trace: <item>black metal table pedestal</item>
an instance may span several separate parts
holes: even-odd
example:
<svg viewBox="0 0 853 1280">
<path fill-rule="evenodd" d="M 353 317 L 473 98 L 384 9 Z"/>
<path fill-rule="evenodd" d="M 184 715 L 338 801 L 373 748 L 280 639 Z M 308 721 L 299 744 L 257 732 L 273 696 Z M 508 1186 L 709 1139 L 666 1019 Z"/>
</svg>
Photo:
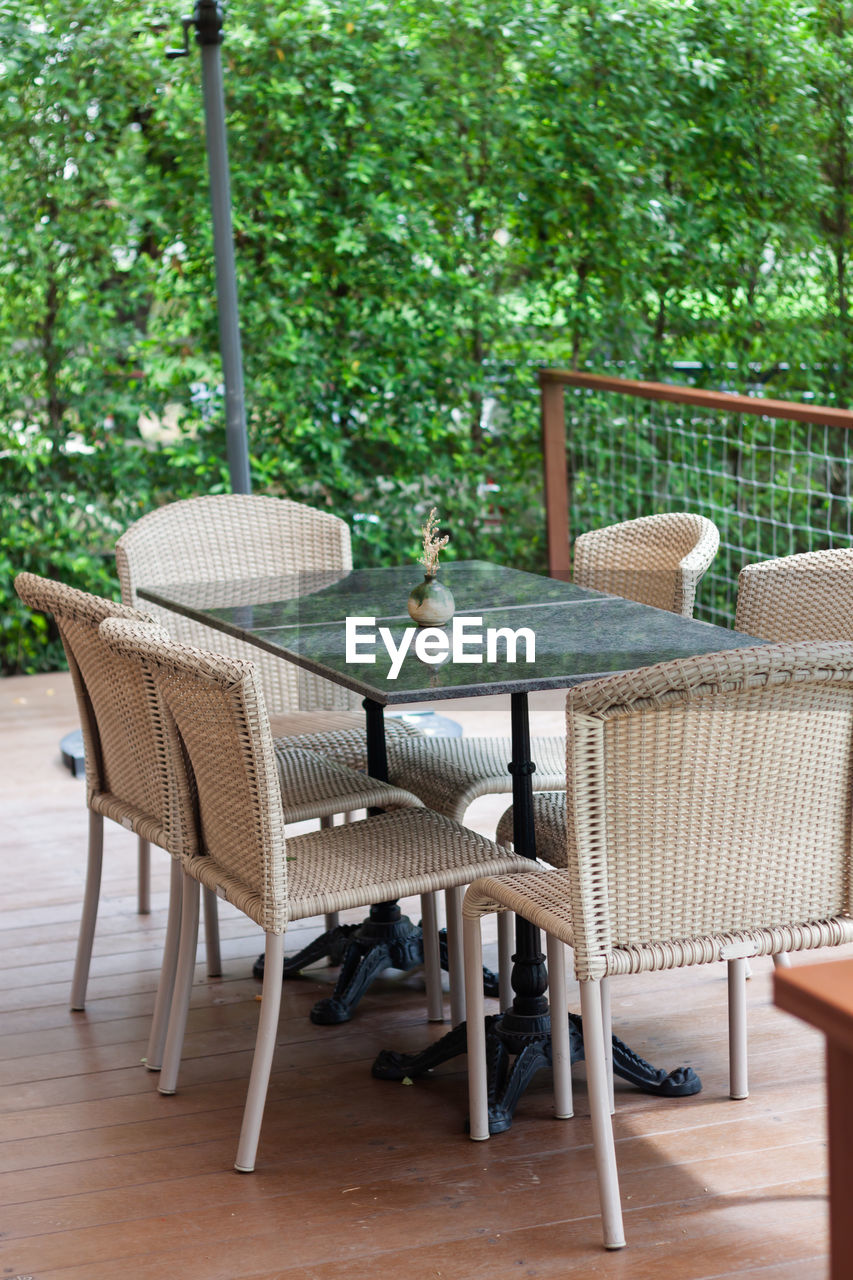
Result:
<svg viewBox="0 0 853 1280">
<path fill-rule="evenodd" d="M 503 1015 L 491 1015 L 486 1018 L 487 1059 L 489 1080 L 489 1133 L 496 1134 L 510 1129 L 516 1106 L 536 1073 L 541 1069 L 552 1065 L 550 1029 L 538 1036 L 529 1035 L 523 1043 L 502 1028 Z M 614 1035 L 612 1039 L 614 1074 L 646 1093 L 670 1097 L 692 1096 L 701 1090 L 701 1080 L 690 1067 L 681 1067 L 669 1072 L 653 1067 Z M 376 1078 L 395 1081 L 422 1076 L 441 1064 L 467 1052 L 467 1027 L 462 1023 L 424 1051 L 414 1054 L 404 1054 L 389 1050 L 382 1051 L 373 1064 L 372 1073 Z M 582 1023 L 579 1015 L 569 1014 L 571 1062 L 582 1061 L 584 1057 Z"/>
<path fill-rule="evenodd" d="M 360 924 L 337 925 L 317 937 L 299 952 L 284 958 L 283 976 L 286 980 L 301 976 L 308 967 L 326 958 L 334 968 L 343 964 L 350 943 L 363 944 L 369 940 L 372 946 L 384 944 L 389 947 L 389 958 L 385 967 L 403 967 L 394 957 L 400 954 L 406 959 L 405 968 L 412 968 L 411 951 L 416 947 L 414 965 L 423 963 L 422 925 L 414 926 L 408 917 L 400 916 L 398 925 L 386 924 L 387 933 L 383 937 L 379 932 L 379 922 L 370 918 Z M 484 993 L 492 998 L 499 995 L 499 975 L 484 967 Z M 449 967 L 447 933 L 443 928 L 439 933 L 439 955 L 441 968 L 447 971 Z M 264 953 L 260 953 L 253 967 L 253 977 L 263 981 L 265 960 Z M 350 1016 L 355 1005 L 350 1005 Z"/>
<path fill-rule="evenodd" d="M 522 917 L 516 916 L 516 944 L 511 981 L 514 996 L 511 1008 L 487 1019 L 487 1059 L 489 1083 L 489 1133 L 503 1132 L 511 1126 L 514 1110 L 536 1072 L 552 1063 L 546 963 L 540 948 L 539 930 Z M 527 693 L 511 693 L 512 762 L 508 765 L 512 780 L 515 851 L 525 857 L 535 858 L 532 776 L 536 765 L 531 761 Z M 701 1082 L 691 1068 L 679 1068 L 669 1073 L 653 1067 L 614 1036 L 613 1040 L 614 1072 L 645 1091 L 675 1097 L 693 1095 L 701 1089 Z M 409 1056 L 383 1050 L 373 1065 L 374 1076 L 398 1080 L 423 1074 L 440 1063 L 467 1051 L 467 1034 L 464 1022 L 423 1052 Z M 583 1058 L 582 1024 L 578 1015 L 570 1015 L 570 1037 L 572 1062 Z"/>
</svg>

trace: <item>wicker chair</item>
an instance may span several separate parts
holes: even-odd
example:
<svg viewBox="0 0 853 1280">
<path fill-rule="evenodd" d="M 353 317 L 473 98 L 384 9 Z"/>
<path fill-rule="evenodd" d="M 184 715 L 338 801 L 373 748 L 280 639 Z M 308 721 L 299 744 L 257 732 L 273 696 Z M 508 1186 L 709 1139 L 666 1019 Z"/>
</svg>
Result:
<svg viewBox="0 0 853 1280">
<path fill-rule="evenodd" d="M 692 617 L 697 585 L 713 560 L 719 545 L 719 531 L 709 519 L 692 513 L 668 513 L 641 518 L 583 534 L 575 542 L 574 579 L 577 584 Z M 543 786 L 533 800 L 537 857 L 553 866 L 565 867 L 565 800 L 562 783 L 552 789 Z M 495 834 L 501 845 L 512 844 L 513 815 L 511 806 L 501 817 Z"/>
<path fill-rule="evenodd" d="M 116 562 L 124 602 L 151 613 L 177 640 L 235 657 L 251 658 L 258 670 L 276 736 L 322 727 L 363 729 L 363 718 L 356 695 L 228 635 L 138 598 L 139 587 L 195 582 L 223 582 L 315 571 L 348 573 L 352 567 L 349 529 L 343 519 L 282 498 L 259 495 L 226 494 L 205 496 L 171 503 L 153 510 L 131 525 L 116 542 Z"/>
<path fill-rule="evenodd" d="M 611 1118 L 612 1081 L 605 1046 L 610 1037 L 604 989 L 609 976 L 725 960 L 729 961 L 730 1094 L 735 1098 L 747 1097 L 745 957 L 837 945 L 853 940 L 850 870 L 853 787 L 853 644 L 776 645 L 714 654 L 626 673 L 572 689 L 567 699 L 567 869 L 479 881 L 470 887 L 464 901 L 472 1139 L 488 1138 L 481 984 L 477 981 L 481 915 L 510 908 L 547 932 L 551 975 L 557 1114 L 572 1114 L 562 944 L 573 947 L 575 972 L 580 983 L 589 1094 L 606 1247 L 624 1245 Z"/>
<path fill-rule="evenodd" d="M 139 661 L 171 713 L 191 768 L 198 799 L 201 852 L 184 859 L 184 904 L 179 968 L 163 1066 L 162 1092 L 175 1091 L 195 961 L 199 883 L 209 886 L 259 924 L 266 934 L 264 995 L 236 1165 L 244 1173 L 253 1170 L 272 1061 L 281 996 L 284 931 L 291 920 L 463 885 L 485 872 L 523 871 L 526 861 L 501 851 L 490 841 L 440 815 L 419 807 L 387 812 L 341 827 L 316 831 L 290 839 L 285 850 L 285 818 L 275 765 L 275 751 L 259 680 L 252 663 L 208 653 L 157 636 L 137 623 L 109 620 L 102 628 L 102 637 L 114 652 Z"/>
<path fill-rule="evenodd" d="M 176 859 L 195 848 L 195 825 L 191 802 L 183 775 L 173 775 L 164 743 L 166 735 L 152 683 L 138 671 L 132 672 L 106 648 L 99 636 L 98 626 L 106 617 L 142 621 L 145 616 L 136 610 L 25 572 L 15 578 L 16 593 L 29 608 L 53 615 L 63 643 L 75 690 L 85 747 L 86 799 L 90 815 L 86 886 L 71 994 L 71 1009 L 84 1010 L 100 891 L 104 816 L 137 833 L 147 849 L 149 841 L 167 850 Z M 218 975 L 220 967 L 215 895 L 205 899 L 209 973 Z M 178 915 L 173 907 L 170 917 L 176 957 Z M 154 1022 L 164 1031 L 168 1008 L 160 1008 Z M 173 862 L 174 879 L 180 887 L 180 862 Z"/>
<path fill-rule="evenodd" d="M 90 829 L 87 880 L 72 991 L 72 1010 L 84 1009 L 99 898 L 103 843 L 103 816 L 110 818 L 171 853 L 174 860 L 163 964 L 146 1058 L 149 1069 L 160 1068 L 177 957 L 181 903 L 181 856 L 197 850 L 195 800 L 186 789 L 185 770 L 173 770 L 170 763 L 175 755 L 170 716 L 164 716 L 151 680 L 138 665 L 106 649 L 97 628 L 106 617 L 136 621 L 166 638 L 165 632 L 136 610 L 31 574 L 20 574 L 15 583 L 19 596 L 29 607 L 53 614 L 63 641 L 77 697 L 84 737 Z M 276 744 L 276 765 L 281 789 L 288 798 L 284 820 L 293 823 L 373 806 L 393 808 L 421 806 L 415 796 L 303 749 L 288 750 L 286 744 Z M 208 974 L 216 977 L 221 971 L 216 894 L 204 889 Z M 438 957 L 429 956 L 426 975 L 429 1001 L 433 1010 L 441 1008 L 441 979 Z"/>
<path fill-rule="evenodd" d="M 853 640 L 853 549 L 845 548 L 799 554 L 746 566 L 739 575 L 735 629 L 763 639 L 783 642 Z"/>
<path fill-rule="evenodd" d="M 746 566 L 739 574 L 735 629 L 766 640 L 781 642 L 853 640 L 853 549 L 843 548 L 799 554 Z M 775 967 L 787 967 L 789 960 L 783 952 L 773 956 Z"/>
<path fill-rule="evenodd" d="M 687 616 L 692 616 L 697 585 L 715 557 L 719 544 L 719 531 L 709 519 L 693 513 L 664 513 L 640 518 L 582 534 L 574 541 L 573 578 L 576 584 Z"/>
</svg>

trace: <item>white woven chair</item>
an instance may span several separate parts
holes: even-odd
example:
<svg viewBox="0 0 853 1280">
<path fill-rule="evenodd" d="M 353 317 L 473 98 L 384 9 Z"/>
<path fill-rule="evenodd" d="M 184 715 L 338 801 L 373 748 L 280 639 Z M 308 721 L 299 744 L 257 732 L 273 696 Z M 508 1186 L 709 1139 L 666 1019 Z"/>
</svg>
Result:
<svg viewBox="0 0 853 1280">
<path fill-rule="evenodd" d="M 387 812 L 345 826 L 308 833 L 285 841 L 285 818 L 275 761 L 275 751 L 258 676 L 251 663 L 204 652 L 152 634 L 151 629 L 133 622 L 105 622 L 101 635 L 114 652 L 142 663 L 173 718 L 197 789 L 200 853 L 184 859 L 184 902 L 179 965 L 163 1067 L 162 1092 L 175 1090 L 193 975 L 198 918 L 198 885 L 209 886 L 259 924 L 266 934 L 264 995 L 236 1166 L 243 1173 L 253 1170 L 274 1048 L 281 996 L 284 931 L 292 920 L 466 884 L 479 875 L 525 869 L 525 861 L 501 851 L 492 842 L 442 816 L 419 807 Z"/>
<path fill-rule="evenodd" d="M 476 1141 L 489 1137 L 480 975 L 480 916 L 499 909 L 517 912 L 548 933 L 557 1114 L 566 1117 L 572 1110 L 562 944 L 572 947 L 580 987 L 589 1096 L 606 1248 L 620 1248 L 624 1243 L 611 1118 L 613 1073 L 608 1070 L 609 1017 L 605 988 L 609 976 L 727 960 L 729 976 L 730 1094 L 747 1096 L 745 957 L 845 943 L 853 940 L 850 867 L 853 788 L 853 644 L 777 645 L 712 654 L 626 673 L 572 689 L 567 700 L 567 809 L 565 870 L 483 880 L 471 885 L 463 903 L 468 1010 L 471 1135 Z"/>
<path fill-rule="evenodd" d="M 579 536 L 574 543 L 573 578 L 576 584 L 687 616 L 692 616 L 697 585 L 713 561 L 719 546 L 719 533 L 712 521 L 698 514 L 685 512 L 657 514 L 590 531 Z"/>
</svg>

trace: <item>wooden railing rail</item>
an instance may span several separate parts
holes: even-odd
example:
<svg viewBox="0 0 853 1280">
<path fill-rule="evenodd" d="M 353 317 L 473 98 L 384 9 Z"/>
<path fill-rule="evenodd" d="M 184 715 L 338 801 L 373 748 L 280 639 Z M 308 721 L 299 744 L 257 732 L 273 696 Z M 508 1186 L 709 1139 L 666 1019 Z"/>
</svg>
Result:
<svg viewBox="0 0 853 1280">
<path fill-rule="evenodd" d="M 714 410 L 844 428 L 853 428 L 853 412 L 837 408 L 712 391 L 685 386 L 625 379 L 569 370 L 541 369 L 539 373 L 545 502 L 549 574 L 566 579 L 571 570 L 569 511 L 569 494 L 564 395 L 565 387 L 595 390 Z"/>
</svg>

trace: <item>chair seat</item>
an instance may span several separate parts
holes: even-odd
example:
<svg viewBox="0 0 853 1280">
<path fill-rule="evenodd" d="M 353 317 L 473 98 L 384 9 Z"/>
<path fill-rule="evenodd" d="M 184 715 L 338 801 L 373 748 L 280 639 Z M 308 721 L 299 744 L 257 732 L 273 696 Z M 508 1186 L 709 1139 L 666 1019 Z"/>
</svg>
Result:
<svg viewBox="0 0 853 1280">
<path fill-rule="evenodd" d="M 270 712 L 269 716 L 272 738 L 288 738 L 320 732 L 333 733 L 338 732 L 360 734 L 363 742 L 365 731 L 365 718 L 363 712 L 357 711 L 318 709 L 314 710 L 291 712 Z"/>
<path fill-rule="evenodd" d="M 281 791 L 285 822 L 291 823 L 374 807 L 389 809 L 421 807 L 421 801 L 408 791 L 374 779 L 310 750 L 291 747 L 287 739 L 273 743 Z"/>
<path fill-rule="evenodd" d="M 367 746 L 364 714 L 354 713 L 310 712 L 306 713 L 270 716 L 270 726 L 274 739 L 287 749 L 304 748 L 324 755 L 351 769 L 363 772 L 367 771 Z M 425 740 L 420 730 L 397 719 L 387 719 L 385 723 L 385 738 L 390 762 L 392 745 L 400 740 Z"/>
<path fill-rule="evenodd" d="M 542 790 L 533 796 L 533 815 L 537 858 L 556 868 L 563 868 L 567 866 L 566 801 L 565 791 Z M 497 826 L 496 839 L 498 844 L 511 846 L 513 838 L 513 809 L 511 805 L 501 817 Z"/>
<path fill-rule="evenodd" d="M 393 721 L 388 721 L 385 726 L 389 778 L 393 784 L 417 795 L 426 807 L 461 822 L 469 805 L 481 795 L 510 792 L 512 783 L 507 767 L 512 755 L 511 740 L 507 738 L 456 738 L 430 737 L 414 733 Z M 360 737 L 348 731 L 304 735 L 290 740 L 291 746 L 302 746 L 328 754 L 352 768 L 366 769 L 366 748 L 363 730 Z M 565 737 L 534 738 L 530 752 L 536 763 L 533 785 L 536 790 L 552 791 L 565 788 Z"/>
<path fill-rule="evenodd" d="M 417 738 L 395 739 L 388 747 L 389 775 L 395 784 L 413 792 L 421 798 L 427 807 L 461 822 L 468 806 L 481 795 L 509 792 L 513 788 L 507 765 L 512 759 L 511 739 L 507 738 Z M 551 791 L 565 788 L 566 764 L 565 736 L 534 739 L 530 754 L 537 764 L 532 779 L 534 789 Z"/>
<path fill-rule="evenodd" d="M 287 839 L 288 921 L 359 907 L 374 901 L 385 901 L 464 885 L 477 877 L 525 871 L 532 864 L 517 856 L 497 849 L 492 841 L 427 809 L 405 809 L 379 815 L 341 827 L 322 829 Z M 211 859 L 200 855 L 185 862 L 186 871 L 261 924 L 261 900 L 211 865 Z"/>
</svg>

